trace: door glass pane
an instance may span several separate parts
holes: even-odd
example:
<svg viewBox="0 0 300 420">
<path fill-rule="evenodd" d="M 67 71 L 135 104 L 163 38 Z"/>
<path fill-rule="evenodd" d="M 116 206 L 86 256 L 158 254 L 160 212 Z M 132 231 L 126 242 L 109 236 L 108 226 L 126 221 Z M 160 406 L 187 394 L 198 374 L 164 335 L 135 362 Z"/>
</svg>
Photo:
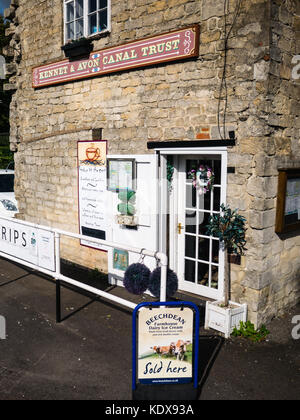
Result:
<svg viewBox="0 0 300 420">
<path fill-rule="evenodd" d="M 210 217 L 210 213 L 203 212 L 199 212 L 199 234 L 203 235 L 207 235 L 207 226 L 209 222 Z"/>
<path fill-rule="evenodd" d="M 214 199 L 213 210 L 216 211 L 220 211 L 220 207 L 221 203 L 220 198 L 220 187 L 214 187 L 213 194 Z"/>
<path fill-rule="evenodd" d="M 210 211 L 211 207 L 211 198 L 212 194 L 211 191 L 208 191 L 208 192 L 204 194 L 202 200 L 199 200 L 199 209 Z"/>
<path fill-rule="evenodd" d="M 219 246 L 220 244 L 218 240 L 212 240 L 212 262 L 218 264 L 219 262 Z"/>
<path fill-rule="evenodd" d="M 209 254 L 210 240 L 205 238 L 201 238 L 200 236 L 198 243 L 198 259 L 201 260 L 208 261 L 209 263 Z"/>
<path fill-rule="evenodd" d="M 196 195 L 196 190 L 193 186 L 192 184 L 192 180 L 188 180 L 186 186 L 186 207 L 189 208 L 196 208 L 197 204 Z"/>
<path fill-rule="evenodd" d="M 211 279 L 211 287 L 215 289 L 218 289 L 218 280 L 219 270 L 217 266 L 213 266 L 212 264 L 211 268 L 212 272 Z"/>
<path fill-rule="evenodd" d="M 195 283 L 195 262 L 190 260 L 185 259 L 185 280 L 189 282 Z"/>
<path fill-rule="evenodd" d="M 189 179 L 188 173 L 193 169 L 197 169 L 198 165 L 198 161 L 196 160 L 187 160 L 186 163 L 186 179 Z"/>
<path fill-rule="evenodd" d="M 185 225 L 185 229 L 187 233 L 192 233 L 196 234 L 196 225 L 197 223 L 196 218 L 197 212 L 195 211 L 186 211 L 186 218 Z"/>
<path fill-rule="evenodd" d="M 203 286 L 209 286 L 209 264 L 199 263 L 198 264 L 198 284 L 202 285 Z"/>
<path fill-rule="evenodd" d="M 192 258 L 196 258 L 196 236 L 186 235 L 185 236 L 185 256 Z"/>
<path fill-rule="evenodd" d="M 214 160 L 213 164 L 213 168 L 215 177 L 214 183 L 218 185 L 222 184 L 221 183 L 221 161 L 219 160 Z"/>
</svg>

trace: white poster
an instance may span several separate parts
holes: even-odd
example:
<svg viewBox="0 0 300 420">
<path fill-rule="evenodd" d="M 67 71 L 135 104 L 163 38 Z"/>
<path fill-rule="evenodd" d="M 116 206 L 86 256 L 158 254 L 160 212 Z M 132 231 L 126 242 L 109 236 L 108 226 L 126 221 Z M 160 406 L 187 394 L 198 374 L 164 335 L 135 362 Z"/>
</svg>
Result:
<svg viewBox="0 0 300 420">
<path fill-rule="evenodd" d="M 80 141 L 78 144 L 78 174 L 79 208 L 80 233 L 84 235 L 103 240 L 107 240 L 107 156 L 107 141 Z M 87 241 L 81 241 L 81 244 L 99 249 L 104 249 L 103 246 L 98 246 L 94 243 Z"/>
<path fill-rule="evenodd" d="M 54 233 L 41 229 L 39 229 L 25 225 L 19 222 L 9 221 L 5 219 L 0 219 L 0 251 L 7 254 L 51 271 L 55 271 L 55 248 Z"/>
</svg>

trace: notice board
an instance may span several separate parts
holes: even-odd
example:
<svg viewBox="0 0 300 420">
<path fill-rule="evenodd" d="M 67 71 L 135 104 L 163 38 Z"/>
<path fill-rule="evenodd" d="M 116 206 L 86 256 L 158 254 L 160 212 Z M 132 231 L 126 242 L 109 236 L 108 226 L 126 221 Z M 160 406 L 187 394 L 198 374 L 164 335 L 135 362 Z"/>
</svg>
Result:
<svg viewBox="0 0 300 420">
<path fill-rule="evenodd" d="M 289 232 L 300 229 L 300 168 L 293 169 L 279 169 L 277 202 L 276 221 L 276 233 L 282 233 Z"/>
</svg>

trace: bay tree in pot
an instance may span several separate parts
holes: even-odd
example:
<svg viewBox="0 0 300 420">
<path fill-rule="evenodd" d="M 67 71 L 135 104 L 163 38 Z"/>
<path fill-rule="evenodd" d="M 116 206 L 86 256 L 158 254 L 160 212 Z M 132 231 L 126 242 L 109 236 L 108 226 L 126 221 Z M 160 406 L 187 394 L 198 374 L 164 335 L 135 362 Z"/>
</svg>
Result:
<svg viewBox="0 0 300 420">
<path fill-rule="evenodd" d="M 222 204 L 220 214 L 215 214 L 211 216 L 207 229 L 207 233 L 212 236 L 219 238 L 222 249 L 223 248 L 225 256 L 224 294 L 224 300 L 211 303 L 207 301 L 205 326 L 208 328 L 213 328 L 224 333 L 227 339 L 235 327 L 239 325 L 240 321 L 246 322 L 247 312 L 247 304 L 243 305 L 230 301 L 230 260 L 229 258 L 231 254 L 240 255 L 244 255 L 246 243 L 245 235 L 246 231 L 246 220 L 243 216 L 239 215 L 237 210 L 231 210 L 229 207 Z"/>
</svg>

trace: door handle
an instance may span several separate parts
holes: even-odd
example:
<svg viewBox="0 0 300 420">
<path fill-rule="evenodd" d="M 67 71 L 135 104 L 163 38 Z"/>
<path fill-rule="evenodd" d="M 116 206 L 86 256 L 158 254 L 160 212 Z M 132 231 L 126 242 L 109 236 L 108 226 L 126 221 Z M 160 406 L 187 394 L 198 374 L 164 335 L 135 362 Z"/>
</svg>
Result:
<svg viewBox="0 0 300 420">
<path fill-rule="evenodd" d="M 181 234 L 183 229 L 184 229 L 184 226 L 182 226 L 182 223 L 178 223 L 178 234 Z"/>
</svg>

